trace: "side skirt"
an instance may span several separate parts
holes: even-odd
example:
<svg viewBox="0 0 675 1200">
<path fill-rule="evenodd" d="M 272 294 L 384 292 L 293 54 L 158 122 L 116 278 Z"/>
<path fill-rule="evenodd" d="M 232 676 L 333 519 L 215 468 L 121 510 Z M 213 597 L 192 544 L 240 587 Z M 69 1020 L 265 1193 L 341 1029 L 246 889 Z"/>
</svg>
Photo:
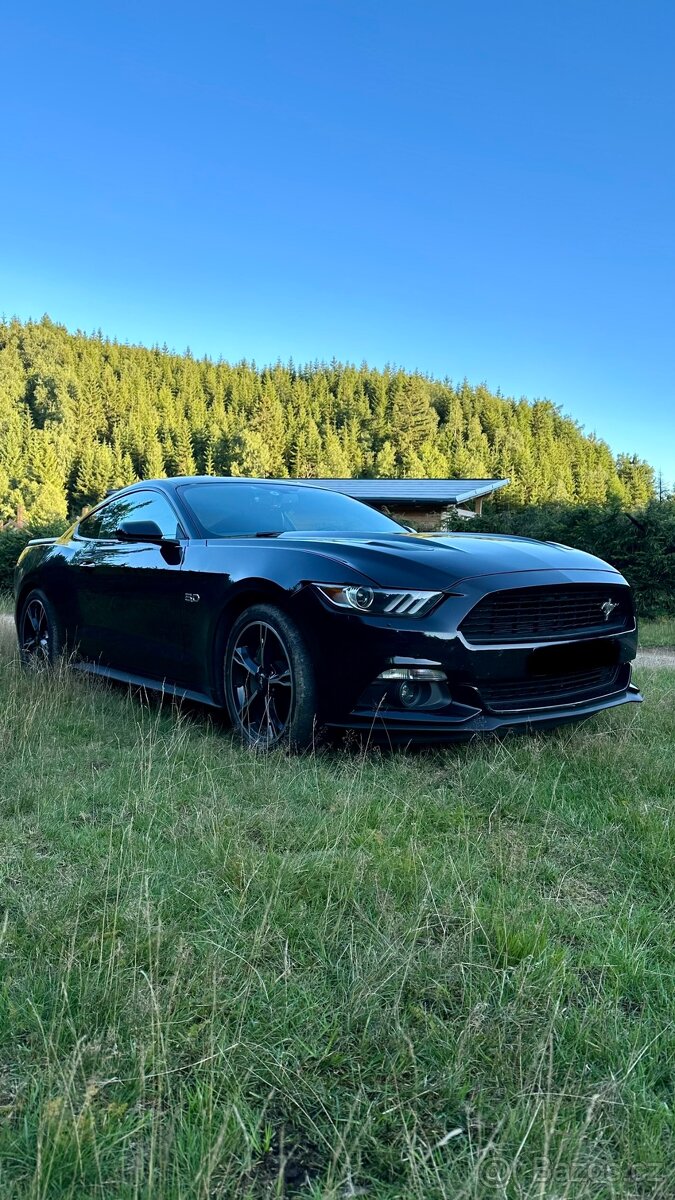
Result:
<svg viewBox="0 0 675 1200">
<path fill-rule="evenodd" d="M 212 697 L 205 693 L 184 688 L 177 685 L 143 676 L 129 673 L 95 664 L 83 661 L 71 663 L 71 668 L 84 674 L 97 676 L 140 688 L 148 689 L 162 694 L 200 703 L 219 709 L 221 708 Z"/>
</svg>

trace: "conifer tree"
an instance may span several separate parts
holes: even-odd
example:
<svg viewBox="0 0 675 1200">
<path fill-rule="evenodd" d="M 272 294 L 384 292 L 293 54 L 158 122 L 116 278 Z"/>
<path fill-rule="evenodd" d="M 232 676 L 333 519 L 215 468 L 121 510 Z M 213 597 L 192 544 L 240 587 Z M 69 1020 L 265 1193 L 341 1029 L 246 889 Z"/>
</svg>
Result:
<svg viewBox="0 0 675 1200">
<path fill-rule="evenodd" d="M 170 475 L 183 476 L 195 475 L 196 467 L 190 431 L 186 421 L 181 419 L 171 436 L 168 467 Z"/>
<path fill-rule="evenodd" d="M 354 464 L 334 427 L 329 426 L 323 437 L 323 448 L 319 465 L 320 475 L 329 478 L 352 478 Z"/>
<path fill-rule="evenodd" d="M 73 335 L 47 318 L 39 322 L 0 322 L 0 521 L 15 518 L 20 510 L 29 522 L 48 512 L 76 514 L 110 488 L 135 478 L 199 471 L 284 476 L 350 475 L 361 476 L 509 476 L 512 485 L 495 496 L 496 507 L 547 502 L 640 506 L 655 494 L 653 470 L 634 455 L 614 457 L 605 443 L 587 435 L 548 400 L 508 399 L 464 380 L 457 385 L 389 368 L 380 371 L 336 363 L 281 364 L 259 369 L 254 364 L 201 361 L 163 349 L 121 345 L 102 336 Z"/>
<path fill-rule="evenodd" d="M 159 440 L 156 436 L 152 435 L 148 437 L 145 450 L 142 456 L 140 473 L 140 477 L 146 479 L 155 479 L 164 477 L 165 473 L 165 467 L 164 456 L 161 444 Z"/>
<path fill-rule="evenodd" d="M 632 507 L 643 507 L 655 494 L 655 474 L 653 469 L 634 455 L 619 454 L 617 461 L 617 472 L 618 478 L 624 486 L 627 503 Z"/>
<path fill-rule="evenodd" d="M 65 519 L 67 515 L 65 466 L 58 453 L 57 445 L 54 438 L 48 430 L 33 430 L 27 454 L 25 485 L 22 490 L 26 508 L 35 524 L 41 525 Z"/>
<path fill-rule="evenodd" d="M 390 479 L 396 477 L 396 468 L 397 466 L 396 453 L 390 440 L 386 439 L 383 443 L 376 455 L 375 462 L 375 475 L 377 478 Z"/>
<path fill-rule="evenodd" d="M 404 473 L 409 476 L 417 468 L 412 466 L 413 461 L 419 462 L 418 452 L 422 444 L 435 436 L 438 423 L 438 417 L 430 402 L 427 386 L 418 376 L 404 377 L 399 375 L 393 383 L 392 388 L 391 415 L 392 435 L 391 439 L 397 450 L 398 461 Z"/>
</svg>

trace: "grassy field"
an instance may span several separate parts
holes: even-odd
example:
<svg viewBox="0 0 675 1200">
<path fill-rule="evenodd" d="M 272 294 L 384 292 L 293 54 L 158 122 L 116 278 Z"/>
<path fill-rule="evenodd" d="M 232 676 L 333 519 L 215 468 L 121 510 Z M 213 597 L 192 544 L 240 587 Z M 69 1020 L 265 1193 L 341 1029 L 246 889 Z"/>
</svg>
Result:
<svg viewBox="0 0 675 1200">
<path fill-rule="evenodd" d="M 640 624 L 640 646 L 644 648 L 653 647 L 675 647 L 675 618 L 664 617 L 651 621 L 645 621 Z"/>
<path fill-rule="evenodd" d="M 0 1196 L 26 1198 L 370 1197 L 375 1198 L 668 1198 L 675 1194 L 675 941 L 673 935 L 675 672 L 643 669 L 639 676 L 649 702 L 551 736 L 418 754 L 328 753 L 299 760 L 245 753 L 203 711 L 182 712 L 68 674 L 55 679 L 19 676 L 8 626 L 0 629 L 0 936 Z"/>
</svg>

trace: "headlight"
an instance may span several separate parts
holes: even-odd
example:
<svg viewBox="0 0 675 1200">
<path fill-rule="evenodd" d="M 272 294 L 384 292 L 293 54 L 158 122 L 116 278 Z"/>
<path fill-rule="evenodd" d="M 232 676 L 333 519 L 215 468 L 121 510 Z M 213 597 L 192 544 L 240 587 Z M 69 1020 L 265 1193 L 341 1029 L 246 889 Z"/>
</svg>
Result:
<svg viewBox="0 0 675 1200">
<path fill-rule="evenodd" d="M 338 608 L 358 611 L 365 614 L 380 616 L 400 615 L 419 617 L 426 615 L 444 597 L 442 592 L 381 589 L 358 585 L 342 585 L 314 584 L 323 596 Z"/>
</svg>

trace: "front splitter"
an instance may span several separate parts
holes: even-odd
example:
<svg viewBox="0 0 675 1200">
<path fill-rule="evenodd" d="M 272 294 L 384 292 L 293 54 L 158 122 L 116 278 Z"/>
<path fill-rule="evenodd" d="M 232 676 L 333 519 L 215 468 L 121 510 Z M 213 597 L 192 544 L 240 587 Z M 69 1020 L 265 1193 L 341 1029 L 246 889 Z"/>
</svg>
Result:
<svg viewBox="0 0 675 1200">
<path fill-rule="evenodd" d="M 344 722 L 330 722 L 327 727 L 366 734 L 376 741 L 407 742 L 448 742 L 467 741 L 476 736 L 534 732 L 580 721 L 628 703 L 640 703 L 644 700 L 638 689 L 631 685 L 626 691 L 603 699 L 555 708 L 532 710 L 510 714 L 496 715 L 482 712 L 460 721 L 423 713 L 384 711 L 353 711 Z"/>
</svg>

